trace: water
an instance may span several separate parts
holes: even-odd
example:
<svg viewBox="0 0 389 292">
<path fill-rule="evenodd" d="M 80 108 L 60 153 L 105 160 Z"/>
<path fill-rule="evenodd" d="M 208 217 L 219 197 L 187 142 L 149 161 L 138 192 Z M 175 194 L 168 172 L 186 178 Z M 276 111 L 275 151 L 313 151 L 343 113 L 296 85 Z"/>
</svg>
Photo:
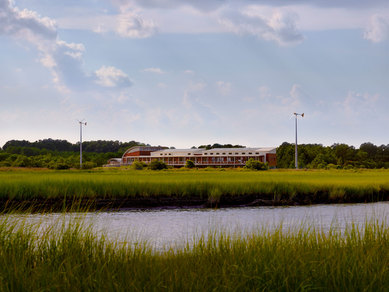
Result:
<svg viewBox="0 0 389 292">
<path fill-rule="evenodd" d="M 18 220 L 23 218 L 30 222 L 39 222 L 43 229 L 54 222 L 62 222 L 80 218 L 90 226 L 94 232 L 106 234 L 109 239 L 132 244 L 146 241 L 149 245 L 158 250 L 173 247 L 181 247 L 201 236 L 214 232 L 222 231 L 226 233 L 243 234 L 258 232 L 261 228 L 272 229 L 277 228 L 281 225 L 284 230 L 305 227 L 313 227 L 317 230 L 342 229 L 352 223 L 362 226 L 364 222 L 375 219 L 389 223 L 389 202 L 379 202 L 381 203 L 354 204 L 318 205 L 307 206 L 232 208 L 218 209 L 166 209 L 158 210 L 84 213 L 56 214 L 47 214 L 11 215 Z"/>
</svg>

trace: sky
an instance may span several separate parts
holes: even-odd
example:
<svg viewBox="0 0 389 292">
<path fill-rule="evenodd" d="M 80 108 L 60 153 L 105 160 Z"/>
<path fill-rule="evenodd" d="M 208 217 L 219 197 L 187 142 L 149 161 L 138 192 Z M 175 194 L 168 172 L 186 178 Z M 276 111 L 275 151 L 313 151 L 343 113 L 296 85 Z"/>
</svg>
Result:
<svg viewBox="0 0 389 292">
<path fill-rule="evenodd" d="M 83 129 L 83 140 L 118 140 L 124 142 L 133 140 L 150 144 L 186 148 L 203 144 L 224 143 L 238 144 L 250 147 L 278 146 L 284 142 L 295 143 L 295 113 L 304 113 L 304 117 L 298 117 L 298 143 L 316 143 L 330 146 L 335 143 L 344 143 L 358 147 L 363 142 L 389 145 L 389 0 L 134 0 L 0 0 L 0 146 L 12 139 L 34 141 L 47 138 L 64 139 L 74 143 L 79 140 L 79 119 L 88 122 Z"/>
</svg>

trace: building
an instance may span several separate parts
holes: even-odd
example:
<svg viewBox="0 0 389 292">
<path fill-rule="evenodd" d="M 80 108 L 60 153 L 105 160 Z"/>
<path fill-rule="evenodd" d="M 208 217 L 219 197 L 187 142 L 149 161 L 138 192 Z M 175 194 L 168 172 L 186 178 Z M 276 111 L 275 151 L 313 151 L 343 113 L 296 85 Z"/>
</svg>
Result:
<svg viewBox="0 0 389 292">
<path fill-rule="evenodd" d="M 191 160 L 195 163 L 196 167 L 218 166 L 221 167 L 243 167 L 249 158 L 266 163 L 273 168 L 277 166 L 276 153 L 276 148 L 272 147 L 264 148 L 216 148 L 207 150 L 205 149 L 168 149 L 164 147 L 135 146 L 128 149 L 123 155 L 121 161 L 121 165 L 130 165 L 135 161 L 140 161 L 147 164 L 154 160 L 160 160 L 170 166 L 176 167 L 180 167 L 184 166 L 187 160 Z"/>
<path fill-rule="evenodd" d="M 104 165 L 104 167 L 117 167 L 121 166 L 122 163 L 122 159 L 120 158 L 112 158 L 107 161 L 107 164 Z"/>
</svg>

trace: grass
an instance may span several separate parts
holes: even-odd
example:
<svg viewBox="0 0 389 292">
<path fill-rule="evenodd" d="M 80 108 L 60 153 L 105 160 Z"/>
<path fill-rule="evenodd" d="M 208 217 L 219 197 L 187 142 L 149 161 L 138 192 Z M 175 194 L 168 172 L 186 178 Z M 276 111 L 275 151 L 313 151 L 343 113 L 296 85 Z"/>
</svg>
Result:
<svg viewBox="0 0 389 292">
<path fill-rule="evenodd" d="M 66 200 L 70 201 L 99 199 L 106 200 L 115 200 L 129 198 L 171 197 L 178 198 L 198 198 L 207 200 L 221 202 L 227 198 L 247 196 L 278 202 L 283 201 L 291 203 L 295 202 L 307 204 L 312 203 L 345 202 L 366 202 L 388 200 L 389 188 L 389 170 L 373 170 L 351 171 L 340 170 L 322 171 L 307 171 L 279 170 L 259 172 L 258 171 L 230 170 L 225 171 L 204 169 L 205 170 L 192 170 L 140 171 L 125 169 L 110 169 L 87 171 L 71 170 L 67 171 L 0 169 L 0 199 L 4 202 L 11 200 L 21 201 L 38 200 Z"/>
<path fill-rule="evenodd" d="M 38 224 L 10 220 L 10 215 L 2 215 L 0 219 L 0 291 L 386 291 L 389 286 L 389 225 L 378 220 L 367 222 L 362 226 L 350 225 L 343 231 L 333 230 L 326 232 L 304 227 L 284 232 L 281 228 L 271 231 L 264 229 L 254 234 L 240 236 L 223 233 L 213 233 L 198 239 L 194 244 L 182 249 L 172 249 L 158 252 L 154 251 L 144 243 L 134 246 L 127 246 L 121 243 L 108 240 L 104 234 L 97 235 L 82 221 L 72 221 L 68 224 L 64 224 L 60 221 L 44 229 Z"/>
</svg>

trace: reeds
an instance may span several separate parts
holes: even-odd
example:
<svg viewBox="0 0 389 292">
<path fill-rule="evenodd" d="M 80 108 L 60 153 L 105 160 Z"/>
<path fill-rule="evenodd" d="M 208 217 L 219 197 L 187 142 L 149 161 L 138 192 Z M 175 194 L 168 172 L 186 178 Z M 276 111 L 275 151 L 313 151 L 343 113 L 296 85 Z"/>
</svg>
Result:
<svg viewBox="0 0 389 292">
<path fill-rule="evenodd" d="M 109 200 L 113 199 L 166 196 L 164 197 L 216 199 L 221 201 L 225 198 L 232 198 L 238 196 L 253 196 L 267 200 L 303 203 L 352 202 L 366 202 L 388 200 L 389 188 L 389 171 L 384 170 L 356 171 L 335 170 L 329 171 L 271 171 L 263 172 L 231 170 L 227 171 L 209 170 L 200 170 L 182 171 L 176 170 L 158 171 L 110 170 L 80 171 L 20 171 L 16 170 L 6 171 L 0 171 L 0 198 L 3 202 L 8 200 L 25 201 L 36 199 L 41 200 L 89 200 L 100 199 Z"/>
<path fill-rule="evenodd" d="M 349 225 L 345 231 L 336 230 L 322 231 L 304 227 L 293 230 L 285 231 L 281 227 L 273 231 L 262 229 L 255 234 L 243 235 L 228 234 L 223 232 L 208 234 L 181 249 L 172 249 L 158 252 L 153 250 L 144 243 L 134 246 L 108 240 L 104 234 L 96 235 L 84 221 L 72 220 L 66 224 L 59 221 L 53 226 L 42 228 L 41 224 L 32 224 L 10 220 L 10 215 L 3 215 L 0 219 L 0 291 L 257 291 L 385 291 L 389 285 L 389 227 L 380 220 L 366 222 L 363 226 Z"/>
</svg>

